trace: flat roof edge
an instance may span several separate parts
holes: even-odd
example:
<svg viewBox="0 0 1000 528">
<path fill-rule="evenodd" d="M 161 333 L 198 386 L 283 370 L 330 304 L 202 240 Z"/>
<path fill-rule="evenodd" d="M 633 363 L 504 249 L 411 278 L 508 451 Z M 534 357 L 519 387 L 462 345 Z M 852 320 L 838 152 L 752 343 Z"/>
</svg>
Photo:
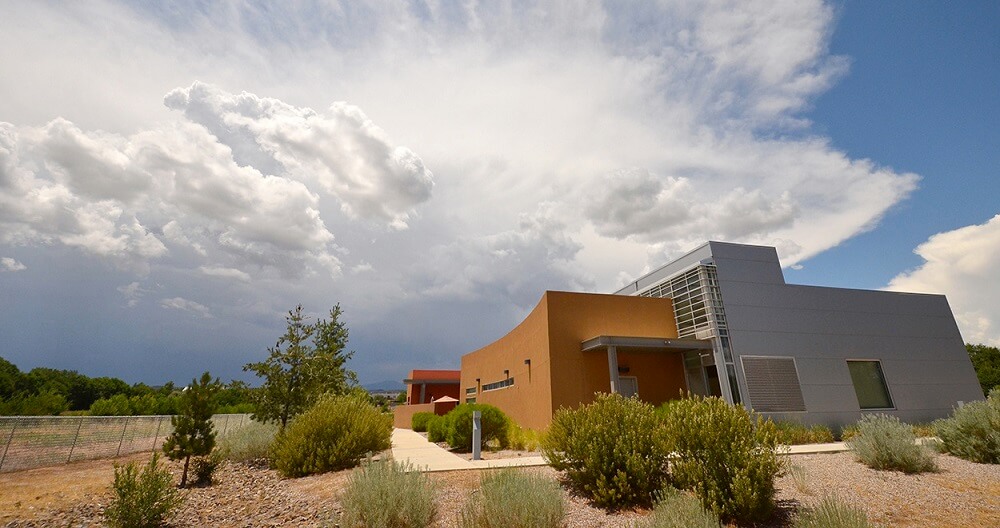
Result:
<svg viewBox="0 0 1000 528">
<path fill-rule="evenodd" d="M 691 339 L 634 337 L 630 336 L 611 336 L 603 335 L 586 340 L 581 343 L 581 351 L 585 352 L 612 346 L 627 348 L 670 349 L 679 350 L 712 350 L 712 345 L 710 341 Z"/>
</svg>

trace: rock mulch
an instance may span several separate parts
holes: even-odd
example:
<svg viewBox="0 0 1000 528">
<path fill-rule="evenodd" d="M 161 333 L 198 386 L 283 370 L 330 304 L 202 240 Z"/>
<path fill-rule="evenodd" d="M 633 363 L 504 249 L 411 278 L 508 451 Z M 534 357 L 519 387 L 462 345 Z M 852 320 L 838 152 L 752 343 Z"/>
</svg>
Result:
<svg viewBox="0 0 1000 528">
<path fill-rule="evenodd" d="M 945 455 L 936 456 L 940 472 L 915 475 L 871 470 L 855 461 L 850 453 L 789 456 L 789 464 L 801 467 L 799 484 L 790 474 L 777 480 L 779 509 L 772 520 L 760 527 L 789 527 L 797 508 L 810 506 L 829 493 L 864 509 L 871 520 L 887 526 L 916 527 L 969 527 L 1000 526 L 1000 466 L 971 463 Z M 169 525 L 178 528 L 209 526 L 232 527 L 282 526 L 299 527 L 333 527 L 339 504 L 337 498 L 346 484 L 351 471 L 294 479 L 283 479 L 263 465 L 226 464 L 218 469 L 216 485 L 186 490 L 187 501 Z M 67 499 L 66 503 L 33 512 L 22 520 L 11 520 L 11 511 L 0 511 L 0 523 L 8 521 L 7 527 L 89 527 L 102 525 L 104 508 L 110 498 L 110 480 L 106 472 L 92 477 L 95 487 L 105 491 Z M 437 489 L 438 515 L 434 527 L 455 527 L 463 504 L 478 488 L 481 471 L 459 471 L 429 474 Z M 641 510 L 610 513 L 590 506 L 585 500 L 566 490 L 564 494 L 566 510 L 565 526 L 614 528 L 630 526 L 649 513 Z M 61 482 L 46 483 L 47 489 L 65 485 L 67 490 L 83 483 L 74 476 L 74 466 L 65 466 Z M 558 473 L 548 467 L 521 468 L 558 479 Z M 179 478 L 180 464 L 168 463 L 171 469 Z M 16 484 L 17 475 L 5 474 L 4 479 Z M 51 496 L 64 496 L 61 490 L 49 489 Z M 25 480 L 35 476 L 26 472 Z"/>
</svg>

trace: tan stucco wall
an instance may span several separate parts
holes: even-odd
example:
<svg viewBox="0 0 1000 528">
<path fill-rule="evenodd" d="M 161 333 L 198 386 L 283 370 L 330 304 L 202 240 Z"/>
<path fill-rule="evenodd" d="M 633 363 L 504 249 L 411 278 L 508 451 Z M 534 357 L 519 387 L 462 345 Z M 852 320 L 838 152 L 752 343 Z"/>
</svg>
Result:
<svg viewBox="0 0 1000 528">
<path fill-rule="evenodd" d="M 593 400 L 596 392 L 608 392 L 610 388 L 607 354 L 603 351 L 582 353 L 579 348 L 584 340 L 603 335 L 661 338 L 677 338 L 671 300 L 665 299 L 548 291 L 522 323 L 498 341 L 462 357 L 462 402 L 467 388 L 476 386 L 475 378 L 480 378 L 480 385 L 503 380 L 505 368 L 515 380 L 513 387 L 478 393 L 476 402 L 497 405 L 523 428 L 542 429 L 548 425 L 555 410 L 562 406 L 573 407 Z M 619 354 L 619 365 L 624 360 L 638 380 L 640 397 L 657 403 L 676 396 L 685 383 L 679 353 L 625 352 Z M 523 363 L 526 358 L 531 360 L 529 378 L 529 367 Z"/>
<path fill-rule="evenodd" d="M 603 351 L 581 352 L 579 347 L 583 341 L 602 335 L 659 338 L 668 339 L 677 337 L 677 333 L 671 299 L 557 292 L 546 292 L 550 314 L 549 335 L 552 364 L 552 410 L 562 407 L 574 408 L 581 404 L 593 401 L 596 392 L 610 392 L 610 379 L 607 354 Z M 646 372 L 639 373 L 639 368 L 633 367 L 628 375 L 639 375 L 639 396 L 647 400 L 646 393 L 663 391 L 652 388 L 661 384 L 660 379 L 669 379 L 667 390 L 675 394 L 672 386 L 679 375 L 683 387 L 683 373 L 680 363 L 670 360 L 677 354 L 646 352 L 630 354 L 619 351 L 619 366 L 623 365 L 622 358 L 642 357 Z"/>
<path fill-rule="evenodd" d="M 499 407 L 519 425 L 533 429 L 540 429 L 546 426 L 551 416 L 551 405 L 550 368 L 548 354 L 548 310 L 545 295 L 533 311 L 516 327 L 500 340 L 462 357 L 461 380 L 461 401 L 465 401 L 467 388 L 474 387 L 504 380 L 504 370 L 510 370 L 509 375 L 514 378 L 515 384 L 511 387 L 485 392 L 480 391 L 477 397 L 477 403 L 486 403 Z M 530 368 L 523 363 L 527 359 L 531 360 Z M 475 379 L 481 378 L 478 386 Z"/>
</svg>

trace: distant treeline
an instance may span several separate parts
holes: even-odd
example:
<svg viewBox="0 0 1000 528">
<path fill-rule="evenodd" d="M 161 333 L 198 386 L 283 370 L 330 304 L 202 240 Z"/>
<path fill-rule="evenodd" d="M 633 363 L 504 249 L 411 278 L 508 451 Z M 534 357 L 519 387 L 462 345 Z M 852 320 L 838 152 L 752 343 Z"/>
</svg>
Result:
<svg viewBox="0 0 1000 528">
<path fill-rule="evenodd" d="M 0 357 L 0 415 L 27 415 L 38 416 L 62 414 L 108 416 L 175 414 L 182 387 L 176 387 L 171 381 L 160 387 L 151 387 L 140 382 L 131 386 L 119 378 L 103 377 L 92 378 L 74 371 L 45 368 L 35 368 L 25 373 L 21 372 L 16 365 Z M 239 413 L 252 412 L 251 389 L 243 382 L 233 381 L 223 386 L 216 396 L 217 413 Z"/>
</svg>

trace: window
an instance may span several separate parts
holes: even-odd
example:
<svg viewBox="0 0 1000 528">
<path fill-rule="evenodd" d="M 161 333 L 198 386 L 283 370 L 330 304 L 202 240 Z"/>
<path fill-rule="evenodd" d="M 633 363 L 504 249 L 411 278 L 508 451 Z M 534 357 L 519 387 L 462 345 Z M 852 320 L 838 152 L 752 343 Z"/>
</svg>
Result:
<svg viewBox="0 0 1000 528">
<path fill-rule="evenodd" d="M 861 409 L 889 409 L 894 407 L 885 380 L 879 360 L 848 360 L 847 363 L 858 400 Z"/>
<path fill-rule="evenodd" d="M 466 389 L 466 394 L 467 396 L 471 395 L 475 395 L 477 392 L 477 391 L 476 387 L 470 387 Z"/>
<path fill-rule="evenodd" d="M 514 385 L 514 378 L 510 377 L 503 380 L 491 383 L 485 384 L 481 387 L 483 392 L 495 390 L 505 388 Z"/>
</svg>

